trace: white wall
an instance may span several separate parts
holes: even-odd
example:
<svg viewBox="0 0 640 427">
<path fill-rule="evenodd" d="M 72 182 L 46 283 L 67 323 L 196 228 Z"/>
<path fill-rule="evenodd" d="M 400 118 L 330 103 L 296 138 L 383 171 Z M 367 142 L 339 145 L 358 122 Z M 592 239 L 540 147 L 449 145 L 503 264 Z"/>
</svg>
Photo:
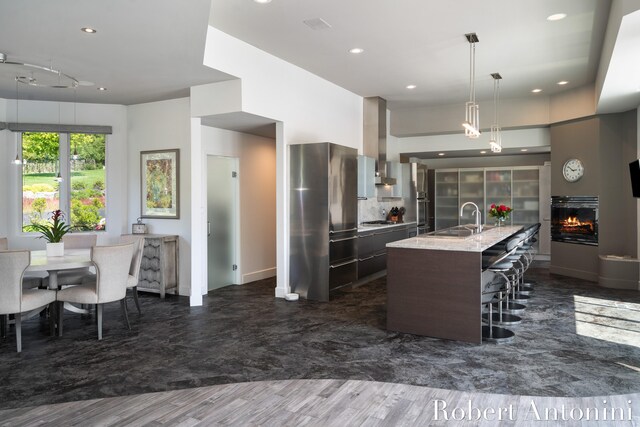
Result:
<svg viewBox="0 0 640 427">
<path fill-rule="evenodd" d="M 362 144 L 362 98 L 338 86 L 209 26 L 203 64 L 239 78 L 241 82 L 242 111 L 257 116 L 272 119 L 276 124 L 277 277 L 276 296 L 282 297 L 289 292 L 289 256 L 288 245 L 289 239 L 288 220 L 288 145 L 299 143 L 318 142 L 330 142 L 359 149 Z M 219 103 L 212 101 L 213 111 L 209 112 L 198 102 L 198 114 L 203 116 L 216 114 L 220 109 Z M 194 219 L 194 233 L 204 232 L 205 221 L 201 215 Z M 197 88 L 192 88 L 192 97 L 197 100 Z M 193 248 L 199 252 L 205 251 L 204 247 Z M 194 182 L 194 190 L 198 195 L 200 191 Z M 200 258 L 193 258 L 200 263 Z"/>
<path fill-rule="evenodd" d="M 98 244 L 107 244 L 116 242 L 121 234 L 128 230 L 127 208 L 127 175 L 121 172 L 127 163 L 127 122 L 126 107 L 119 105 L 87 104 L 77 103 L 76 109 L 75 125 L 99 125 L 112 126 L 113 133 L 107 136 L 106 152 L 107 170 L 107 232 L 98 234 Z M 19 232 L 21 224 L 21 192 L 18 186 L 20 169 L 9 164 L 10 159 L 15 156 L 15 136 L 7 130 L 0 132 L 0 143 L 6 144 L 6 149 L 0 150 L 0 173 L 2 177 L 0 181 L 0 200 L 9 200 L 8 204 L 0 209 L 0 220 L 4 223 L 0 227 L 0 234 L 7 234 L 11 248 L 44 249 L 45 241 L 31 236 L 24 236 Z M 74 103 L 19 100 L 19 119 L 20 123 L 67 124 L 74 124 Z M 2 100 L 6 105 L 6 121 L 15 122 L 15 100 Z"/>
<path fill-rule="evenodd" d="M 127 232 L 130 232 L 130 225 L 141 215 L 140 174 L 140 152 L 149 150 L 180 149 L 180 181 L 179 185 L 180 197 L 180 219 L 144 219 L 150 233 L 180 235 L 179 247 L 180 259 L 179 263 L 180 285 L 179 294 L 184 295 L 191 295 L 191 177 L 190 173 L 191 153 L 190 102 L 187 97 L 173 100 L 128 106 L 128 144 L 127 157 L 130 162 L 122 161 L 120 170 L 123 176 L 128 175 L 128 184 L 121 186 L 128 195 L 127 224 Z"/>
<path fill-rule="evenodd" d="M 202 149 L 203 159 L 208 155 L 212 155 L 239 158 L 240 213 L 238 213 L 240 221 L 240 258 L 239 263 L 240 283 L 242 284 L 276 275 L 276 147 L 275 140 L 237 132 L 202 126 Z"/>
</svg>

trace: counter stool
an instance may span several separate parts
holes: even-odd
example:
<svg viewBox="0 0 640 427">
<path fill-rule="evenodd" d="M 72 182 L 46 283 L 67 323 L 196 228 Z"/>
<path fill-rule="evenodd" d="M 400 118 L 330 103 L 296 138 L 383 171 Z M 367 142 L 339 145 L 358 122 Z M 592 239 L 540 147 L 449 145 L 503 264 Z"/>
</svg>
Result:
<svg viewBox="0 0 640 427">
<path fill-rule="evenodd" d="M 535 257 L 534 252 L 533 245 L 537 240 L 535 236 L 538 235 L 541 226 L 540 222 L 531 226 L 527 230 L 530 234 L 529 241 L 530 247 L 528 263 L 527 268 L 531 265 Z M 534 287 L 535 281 L 524 282 L 524 274 L 520 284 L 520 293 L 524 295 L 531 295 L 534 291 Z"/>
</svg>

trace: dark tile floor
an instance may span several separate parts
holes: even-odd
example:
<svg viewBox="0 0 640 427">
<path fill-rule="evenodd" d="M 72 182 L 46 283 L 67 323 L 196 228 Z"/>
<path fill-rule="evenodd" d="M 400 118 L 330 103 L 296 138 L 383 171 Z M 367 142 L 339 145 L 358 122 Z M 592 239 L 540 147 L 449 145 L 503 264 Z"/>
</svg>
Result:
<svg viewBox="0 0 640 427">
<path fill-rule="evenodd" d="M 548 396 L 586 396 L 640 392 L 640 293 L 632 291 L 612 291 L 579 280 L 550 275 L 546 268 L 530 268 L 528 275 L 538 280 L 538 287 L 521 324 L 513 328 L 517 335 L 513 344 L 480 346 L 385 331 L 385 278 L 355 288 L 338 291 L 330 303 L 290 302 L 274 298 L 274 279 L 216 290 L 208 296 L 203 307 L 189 307 L 187 298 L 170 296 L 162 302 L 157 295 L 141 294 L 143 315 L 131 314 L 132 331 L 123 328 L 118 303 L 105 308 L 104 340 L 97 341 L 94 319 L 69 313 L 65 314 L 65 335 L 61 338 L 48 337 L 47 323 L 38 317 L 30 320 L 23 325 L 23 353 L 16 354 L 13 329 L 6 339 L 0 341 L 0 409 L 103 397 L 117 396 L 235 382 L 305 378 L 357 379 L 420 385 L 453 390 Z"/>
</svg>

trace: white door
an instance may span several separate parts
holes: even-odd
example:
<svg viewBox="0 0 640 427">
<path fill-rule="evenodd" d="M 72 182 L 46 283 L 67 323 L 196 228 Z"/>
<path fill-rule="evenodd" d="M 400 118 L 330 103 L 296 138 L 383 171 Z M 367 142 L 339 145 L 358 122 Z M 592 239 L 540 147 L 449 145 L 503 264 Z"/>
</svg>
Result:
<svg viewBox="0 0 640 427">
<path fill-rule="evenodd" d="M 208 252 L 208 291 L 237 283 L 236 278 L 237 263 L 236 256 L 238 215 L 238 182 L 237 173 L 238 159 L 234 158 L 215 156 L 207 156 L 207 189 L 208 197 L 207 210 L 208 232 L 207 244 Z"/>
</svg>

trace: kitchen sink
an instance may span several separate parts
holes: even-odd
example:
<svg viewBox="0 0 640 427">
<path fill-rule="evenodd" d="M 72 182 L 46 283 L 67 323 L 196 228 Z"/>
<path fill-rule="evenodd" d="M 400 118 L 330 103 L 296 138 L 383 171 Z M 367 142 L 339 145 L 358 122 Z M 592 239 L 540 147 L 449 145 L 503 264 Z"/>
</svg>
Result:
<svg viewBox="0 0 640 427">
<path fill-rule="evenodd" d="M 439 230 L 424 234 L 425 237 L 452 238 L 464 239 L 472 236 L 477 233 L 475 225 L 471 224 L 466 225 L 461 225 Z M 493 228 L 493 226 L 483 226 L 483 231 L 488 229 Z"/>
</svg>

